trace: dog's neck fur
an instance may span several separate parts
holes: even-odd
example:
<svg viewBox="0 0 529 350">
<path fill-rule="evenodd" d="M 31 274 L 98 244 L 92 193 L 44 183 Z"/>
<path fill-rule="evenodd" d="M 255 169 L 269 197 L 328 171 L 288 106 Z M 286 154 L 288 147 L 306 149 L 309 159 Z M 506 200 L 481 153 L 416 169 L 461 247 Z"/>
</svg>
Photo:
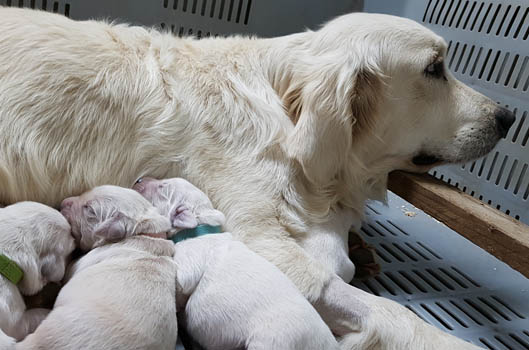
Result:
<svg viewBox="0 0 529 350">
<path fill-rule="evenodd" d="M 364 213 L 364 204 L 367 199 L 385 199 L 386 179 L 391 168 L 381 168 L 379 163 L 365 161 L 367 153 L 355 146 L 360 151 L 355 154 L 348 155 L 347 165 L 338 172 L 335 178 L 323 187 L 317 186 L 309 181 L 309 176 L 303 173 L 300 163 L 290 156 L 284 141 L 298 120 L 287 108 L 291 95 L 293 83 L 298 79 L 298 74 L 309 71 L 310 57 L 306 57 L 307 36 L 313 36 L 315 32 L 307 32 L 269 39 L 252 39 L 240 37 L 209 39 L 198 41 L 187 39 L 172 38 L 173 42 L 182 50 L 196 49 L 205 53 L 213 50 L 217 55 L 221 51 L 227 52 L 219 56 L 232 57 L 236 52 L 238 57 L 261 57 L 257 61 L 261 63 L 258 67 L 238 58 L 236 63 L 251 68 L 251 74 L 262 77 L 267 80 L 282 104 L 285 115 L 292 123 L 290 129 L 287 122 L 273 130 L 284 134 L 272 137 L 282 146 L 279 154 L 273 156 L 288 157 L 291 176 L 299 176 L 301 181 L 284 181 L 282 195 L 297 218 L 305 218 L 310 215 L 309 222 L 321 222 L 326 220 L 329 212 L 343 207 L 350 208 L 355 212 L 358 223 L 362 220 Z M 178 172 L 180 176 L 187 177 L 198 184 L 202 182 L 196 178 L 196 173 L 183 168 Z M 251 79 L 248 76 L 250 69 L 241 70 L 242 80 Z M 302 108 L 302 105 L 294 105 L 293 109 Z M 219 45 L 219 41 L 225 41 L 225 45 Z M 368 147 L 362 142 L 363 149 Z M 255 148 L 260 149 L 263 143 Z M 244 45 L 237 44 L 244 41 Z M 271 144 L 266 142 L 267 147 Z M 276 102 L 272 100 L 267 103 Z"/>
<path fill-rule="evenodd" d="M 307 198 L 306 203 L 297 203 L 296 207 L 311 207 L 310 213 L 327 214 L 329 210 L 335 209 L 340 206 L 344 206 L 353 210 L 359 222 L 363 219 L 365 202 L 369 199 L 386 202 L 387 186 L 387 178 L 391 169 L 390 165 L 378 164 L 374 162 L 366 162 L 367 152 L 361 149 L 358 153 L 349 155 L 346 167 L 339 173 L 333 183 L 324 188 L 317 188 L 309 185 L 308 191 L 315 195 Z M 307 60 L 300 60 L 301 55 L 306 54 L 306 50 L 300 50 L 307 41 L 306 37 L 314 34 L 310 31 L 273 39 L 263 39 L 267 59 L 262 61 L 270 63 L 264 69 L 269 82 L 280 98 L 284 105 L 288 105 L 292 103 L 289 99 L 290 85 L 295 79 L 296 74 L 305 69 L 299 67 Z M 297 117 L 289 113 L 290 120 L 296 125 Z M 301 106 L 294 106 L 294 109 L 301 108 Z"/>
</svg>

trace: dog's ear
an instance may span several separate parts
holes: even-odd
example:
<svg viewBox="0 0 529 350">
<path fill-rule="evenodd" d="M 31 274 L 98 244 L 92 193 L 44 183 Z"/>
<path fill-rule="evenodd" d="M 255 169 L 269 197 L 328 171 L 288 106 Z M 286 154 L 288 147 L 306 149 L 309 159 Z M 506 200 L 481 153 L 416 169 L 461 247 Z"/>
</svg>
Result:
<svg viewBox="0 0 529 350">
<path fill-rule="evenodd" d="M 173 228 L 180 229 L 189 229 L 194 228 L 198 226 L 198 222 L 196 217 L 192 211 L 188 208 L 180 204 L 171 214 L 171 220 Z"/>
<path fill-rule="evenodd" d="M 355 71 L 352 75 L 341 67 L 333 66 L 316 74 L 309 74 L 297 82 L 285 92 L 283 100 L 291 119 L 296 125 L 286 144 L 289 155 L 298 160 L 302 167 L 305 175 L 311 182 L 321 187 L 325 186 L 331 182 L 343 167 L 350 151 L 355 136 L 372 126 L 377 107 L 380 84 L 380 78 L 374 71 L 360 68 Z"/>
<path fill-rule="evenodd" d="M 362 136 L 358 134 L 368 135 L 374 127 L 376 121 L 377 109 L 379 105 L 382 94 L 383 81 L 381 73 L 376 69 L 368 69 L 364 68 L 359 70 L 355 77 L 355 80 L 353 86 L 351 100 L 351 108 L 353 119 L 353 139 Z"/>
<path fill-rule="evenodd" d="M 124 239 L 127 235 L 126 218 L 122 213 L 118 211 L 113 214 L 108 218 L 95 227 L 94 232 L 94 237 L 98 243 L 105 242 L 115 242 Z"/>
</svg>

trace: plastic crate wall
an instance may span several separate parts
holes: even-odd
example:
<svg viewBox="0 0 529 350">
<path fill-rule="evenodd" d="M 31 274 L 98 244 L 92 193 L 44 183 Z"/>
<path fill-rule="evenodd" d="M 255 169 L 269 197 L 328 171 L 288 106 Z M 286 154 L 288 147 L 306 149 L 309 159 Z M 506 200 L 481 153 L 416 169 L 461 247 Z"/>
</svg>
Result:
<svg viewBox="0 0 529 350">
<path fill-rule="evenodd" d="M 522 0 L 499 1 L 495 0 L 480 1 L 462 0 L 396 0 L 392 1 L 366 0 L 364 8 L 365 12 L 376 12 L 392 14 L 410 18 L 428 27 L 438 34 L 444 37 L 448 44 L 446 62 L 453 74 L 460 80 L 516 113 L 517 119 L 507 135 L 490 154 L 478 160 L 461 165 L 449 165 L 432 169 L 431 174 L 515 218 L 529 225 L 529 41 L 529 2 Z"/>
<path fill-rule="evenodd" d="M 99 0 L 0 0 L 0 5 L 7 6 L 25 7 L 57 12 L 77 20 L 92 19 L 108 19 L 149 26 L 156 26 L 166 30 L 170 30 L 179 35 L 192 35 L 201 36 L 231 34 L 235 33 L 254 34 L 265 37 L 277 36 L 300 31 L 307 27 L 316 27 L 334 16 L 362 9 L 362 0 L 307 1 L 285 0 L 278 1 L 256 0 Z"/>
</svg>

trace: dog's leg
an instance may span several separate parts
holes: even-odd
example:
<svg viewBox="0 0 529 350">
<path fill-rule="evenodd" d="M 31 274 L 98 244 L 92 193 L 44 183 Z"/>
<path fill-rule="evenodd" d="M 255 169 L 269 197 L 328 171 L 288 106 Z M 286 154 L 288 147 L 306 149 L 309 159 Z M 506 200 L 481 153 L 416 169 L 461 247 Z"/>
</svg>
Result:
<svg viewBox="0 0 529 350">
<path fill-rule="evenodd" d="M 336 276 L 325 286 L 320 299 L 314 305 L 331 329 L 340 339 L 340 347 L 345 350 L 428 350 L 475 350 L 480 348 L 441 331 L 423 321 L 413 313 L 401 305 L 393 301 L 372 295 L 347 284 Z"/>
<path fill-rule="evenodd" d="M 334 275 L 331 271 L 315 259 L 310 256 L 296 241 L 285 233 L 279 236 L 274 236 L 270 234 L 251 235 L 252 240 L 246 240 L 242 237 L 244 242 L 249 248 L 269 261 L 285 273 L 307 299 L 312 303 L 319 299 L 322 289 Z"/>
<path fill-rule="evenodd" d="M 343 209 L 336 212 L 331 213 L 327 222 L 319 224 L 312 225 L 307 235 L 300 240 L 300 244 L 307 252 L 311 256 L 331 271 L 347 282 L 351 281 L 355 274 L 355 266 L 350 259 L 348 252 L 348 232 L 353 222 L 353 215 L 350 210 Z"/>
</svg>

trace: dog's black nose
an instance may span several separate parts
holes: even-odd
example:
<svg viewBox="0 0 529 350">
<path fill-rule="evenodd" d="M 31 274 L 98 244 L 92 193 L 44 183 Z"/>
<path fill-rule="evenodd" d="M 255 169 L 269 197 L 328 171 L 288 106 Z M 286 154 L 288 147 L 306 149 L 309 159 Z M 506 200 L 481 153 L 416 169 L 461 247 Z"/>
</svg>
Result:
<svg viewBox="0 0 529 350">
<path fill-rule="evenodd" d="M 515 120 L 515 115 L 510 111 L 504 108 L 499 108 L 495 113 L 496 124 L 496 128 L 498 132 L 502 138 L 505 138 L 510 128 L 514 122 Z"/>
</svg>

